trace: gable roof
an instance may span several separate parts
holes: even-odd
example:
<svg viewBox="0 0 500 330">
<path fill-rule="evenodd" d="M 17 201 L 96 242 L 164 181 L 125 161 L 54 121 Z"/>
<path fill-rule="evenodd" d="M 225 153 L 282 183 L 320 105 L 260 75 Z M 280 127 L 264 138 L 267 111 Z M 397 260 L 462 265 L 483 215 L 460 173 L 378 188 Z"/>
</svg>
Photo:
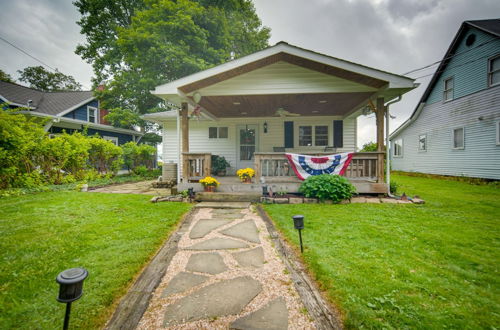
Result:
<svg viewBox="0 0 500 330">
<path fill-rule="evenodd" d="M 432 91 L 440 76 L 450 61 L 454 56 L 454 54 L 462 39 L 466 32 L 472 27 L 478 29 L 495 37 L 500 38 L 500 19 L 488 19 L 484 20 L 476 20 L 464 21 L 461 25 L 439 65 L 432 77 L 426 89 L 414 110 L 409 118 L 395 130 L 390 135 L 390 140 L 397 135 L 412 122 L 417 118 L 423 108 L 423 106 Z"/>
<path fill-rule="evenodd" d="M 33 111 L 53 115 L 57 115 L 82 105 L 95 99 L 92 91 L 75 91 L 53 92 L 45 92 L 23 86 L 18 84 L 0 81 L 0 97 L 12 105 L 23 107 L 28 107 L 28 101 L 31 100 L 32 102 L 29 108 Z"/>
<path fill-rule="evenodd" d="M 275 45 L 248 55 L 193 74 L 156 87 L 151 93 L 177 104 L 179 103 L 180 95 L 192 93 L 197 90 L 266 66 L 282 61 L 305 67 L 311 70 L 337 76 L 346 79 L 368 86 L 379 88 L 408 89 L 414 89 L 414 79 L 380 70 L 323 54 L 295 46 L 282 41 Z"/>
</svg>

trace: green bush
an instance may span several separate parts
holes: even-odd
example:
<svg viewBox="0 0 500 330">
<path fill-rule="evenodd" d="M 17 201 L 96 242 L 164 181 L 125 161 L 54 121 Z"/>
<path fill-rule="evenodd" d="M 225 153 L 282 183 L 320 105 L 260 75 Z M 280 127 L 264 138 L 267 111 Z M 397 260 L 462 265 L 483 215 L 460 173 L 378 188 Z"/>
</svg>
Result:
<svg viewBox="0 0 500 330">
<path fill-rule="evenodd" d="M 112 173 L 116 174 L 120 168 L 123 163 L 121 156 L 123 152 L 122 149 L 111 142 L 103 139 L 97 136 L 87 139 L 90 145 L 89 154 L 89 162 L 92 167 L 100 174 L 105 174 Z"/>
<path fill-rule="evenodd" d="M 329 199 L 336 203 L 337 203 L 345 199 L 350 199 L 356 192 L 355 188 L 344 176 L 323 174 L 322 175 L 312 176 L 308 177 L 300 186 L 299 191 L 304 194 L 305 197 L 312 198 L 317 198 L 322 201 Z"/>
<path fill-rule="evenodd" d="M 391 194 L 396 194 L 398 189 L 399 185 L 396 181 L 391 180 L 390 183 L 390 190 Z"/>
<path fill-rule="evenodd" d="M 129 171 L 134 171 L 139 166 L 143 166 L 152 169 L 154 163 L 154 159 L 156 154 L 156 148 L 152 146 L 145 144 L 138 144 L 133 141 L 126 143 L 121 146 L 123 153 L 123 160 L 125 165 Z"/>
<path fill-rule="evenodd" d="M 148 170 L 145 166 L 141 165 L 142 166 L 138 166 L 133 169 L 133 173 L 140 176 L 146 176 L 148 172 Z"/>
</svg>

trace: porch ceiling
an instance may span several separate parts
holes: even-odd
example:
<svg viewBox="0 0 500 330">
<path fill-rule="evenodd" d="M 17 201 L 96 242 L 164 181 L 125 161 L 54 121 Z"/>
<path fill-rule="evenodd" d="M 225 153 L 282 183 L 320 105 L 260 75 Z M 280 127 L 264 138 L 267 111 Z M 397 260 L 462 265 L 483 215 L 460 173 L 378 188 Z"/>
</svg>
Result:
<svg viewBox="0 0 500 330">
<path fill-rule="evenodd" d="M 357 93 L 335 93 L 301 94 L 243 95 L 227 96 L 206 96 L 201 99 L 200 105 L 212 114 L 218 118 L 257 117 L 270 117 L 275 116 L 277 110 L 281 108 L 289 112 L 299 114 L 303 116 L 316 116 L 335 115 L 344 116 L 350 113 L 365 102 L 374 92 L 359 92 Z"/>
</svg>

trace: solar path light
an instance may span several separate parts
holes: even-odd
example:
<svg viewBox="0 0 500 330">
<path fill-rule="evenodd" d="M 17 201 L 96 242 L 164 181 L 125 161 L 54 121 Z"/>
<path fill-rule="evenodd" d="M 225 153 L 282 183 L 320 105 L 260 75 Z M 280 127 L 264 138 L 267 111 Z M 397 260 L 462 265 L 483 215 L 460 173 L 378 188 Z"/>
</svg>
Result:
<svg viewBox="0 0 500 330">
<path fill-rule="evenodd" d="M 83 292 L 83 281 L 87 278 L 88 274 L 87 270 L 83 268 L 73 268 L 62 271 L 56 278 L 56 282 L 60 284 L 59 293 L 57 300 L 62 303 L 66 303 L 66 311 L 65 315 L 63 328 L 64 330 L 68 329 L 69 324 L 69 320 L 71 308 L 71 302 L 78 300 L 82 296 Z"/>
<path fill-rule="evenodd" d="M 303 253 L 303 245 L 302 241 L 301 230 L 304 229 L 304 216 L 302 215 L 296 215 L 292 217 L 294 222 L 294 226 L 297 231 L 298 229 L 299 234 L 299 238 L 300 242 L 301 253 Z"/>
</svg>

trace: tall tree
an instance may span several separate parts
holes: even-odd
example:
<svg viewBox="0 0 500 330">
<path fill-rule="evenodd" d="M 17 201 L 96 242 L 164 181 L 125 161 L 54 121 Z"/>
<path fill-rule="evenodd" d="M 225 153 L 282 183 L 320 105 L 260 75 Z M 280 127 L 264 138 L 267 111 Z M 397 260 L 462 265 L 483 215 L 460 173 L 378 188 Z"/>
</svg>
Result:
<svg viewBox="0 0 500 330">
<path fill-rule="evenodd" d="M 3 81 L 13 83 L 15 82 L 13 78 L 7 73 L 0 69 L 0 81 Z"/>
<path fill-rule="evenodd" d="M 250 0 L 229 0 L 225 1 L 209 0 L 147 0 L 143 2 L 128 0 L 122 1 L 128 10 L 118 9 L 106 1 L 100 0 L 80 0 L 75 3 L 84 17 L 78 22 L 82 27 L 82 33 L 87 34 L 87 44 L 79 46 L 77 52 L 93 64 L 97 82 L 103 78 L 109 78 L 106 88 L 98 93 L 105 107 L 116 109 L 127 109 L 139 114 L 161 110 L 159 99 L 149 93 L 155 86 L 196 72 L 224 62 L 234 57 L 240 57 L 261 49 L 267 46 L 270 32 L 268 28 L 263 27 Z M 113 19 L 107 16 L 102 18 L 109 21 L 104 31 L 90 30 L 89 24 L 103 15 L 95 13 L 96 8 L 106 12 L 113 10 L 122 14 L 121 19 Z M 113 110 L 117 115 L 122 110 Z M 104 44 L 109 41 L 113 47 Z"/>
<path fill-rule="evenodd" d="M 27 67 L 22 70 L 17 70 L 20 75 L 19 80 L 28 83 L 30 87 L 44 91 L 81 91 L 82 85 L 76 81 L 74 77 L 62 73 L 58 71 L 52 72 L 48 71 L 41 66 L 34 66 L 32 67 Z"/>
</svg>

